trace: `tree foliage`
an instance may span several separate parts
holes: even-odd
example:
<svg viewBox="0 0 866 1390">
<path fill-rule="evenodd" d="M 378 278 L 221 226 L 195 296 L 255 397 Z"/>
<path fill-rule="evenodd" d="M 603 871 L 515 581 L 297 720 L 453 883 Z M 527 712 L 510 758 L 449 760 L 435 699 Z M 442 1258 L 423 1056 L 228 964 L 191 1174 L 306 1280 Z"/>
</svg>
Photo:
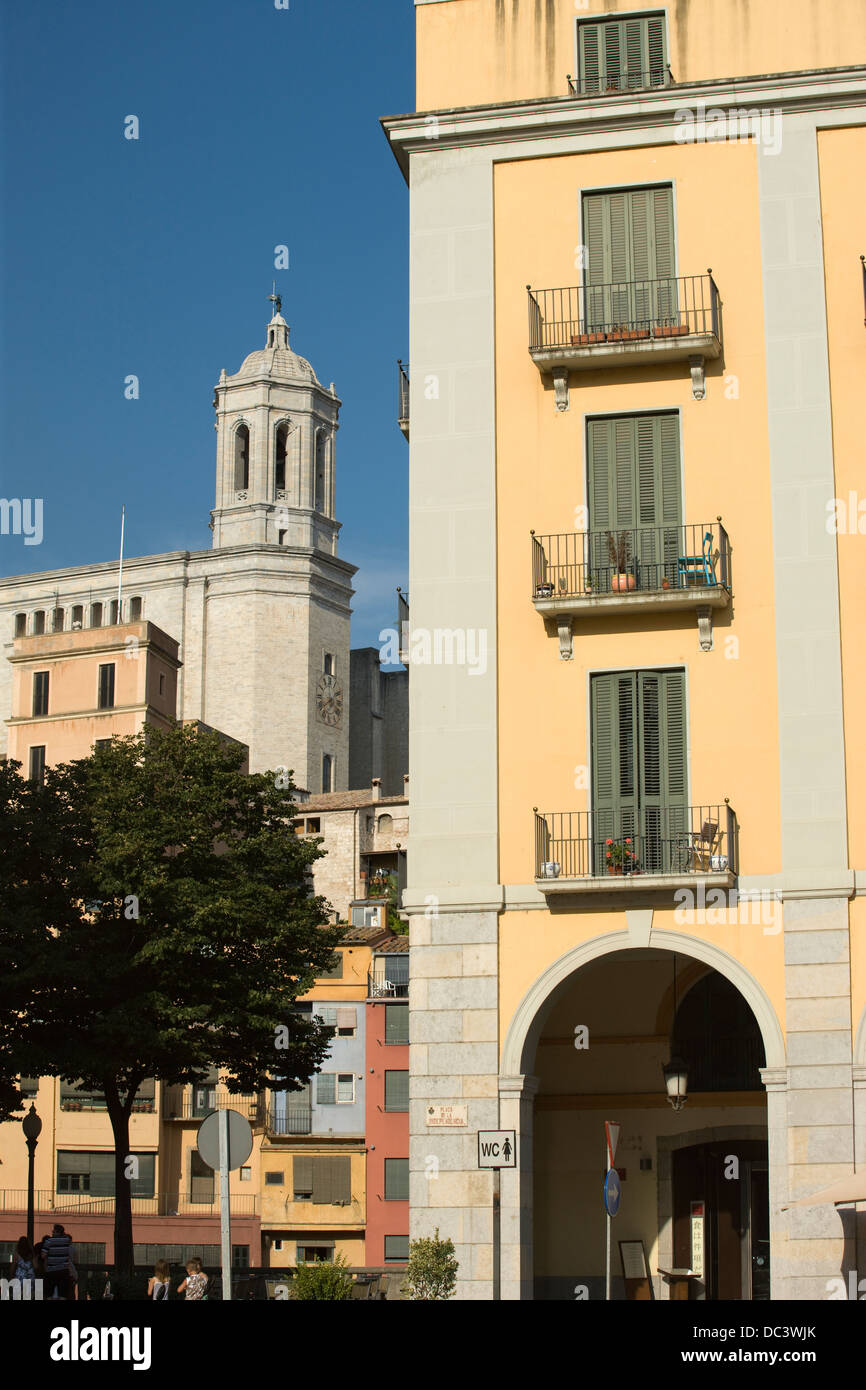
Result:
<svg viewBox="0 0 866 1390">
<path fill-rule="evenodd" d="M 87 759 L 47 770 L 42 789 L 22 780 L 17 763 L 0 768 L 0 851 L 0 915 L 0 1056 L 19 1073 L 76 1079 L 104 1093 L 116 1143 L 116 1265 L 131 1266 L 131 1215 L 124 1161 L 129 1152 L 129 1117 L 138 1088 L 147 1076 L 172 1084 L 203 1079 L 214 1066 L 228 1071 L 230 1091 L 297 1090 L 328 1055 L 330 1032 L 292 1012 L 293 1001 L 333 966 L 338 930 L 323 927 L 327 905 L 311 893 L 309 870 L 322 851 L 292 830 L 293 790 L 272 774 L 245 774 L 243 747 L 191 725 L 114 740 Z"/>
<path fill-rule="evenodd" d="M 441 1240 L 437 1226 L 433 1237 L 423 1237 L 411 1241 L 406 1277 L 402 1289 L 409 1300 L 444 1301 L 453 1297 L 459 1265 L 456 1259 L 453 1242 L 449 1239 Z"/>
</svg>

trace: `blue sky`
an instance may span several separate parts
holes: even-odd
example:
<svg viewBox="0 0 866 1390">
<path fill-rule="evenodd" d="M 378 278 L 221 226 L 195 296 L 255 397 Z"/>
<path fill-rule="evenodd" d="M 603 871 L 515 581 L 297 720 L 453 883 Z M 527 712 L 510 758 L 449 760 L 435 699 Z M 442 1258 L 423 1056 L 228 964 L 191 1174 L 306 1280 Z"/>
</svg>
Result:
<svg viewBox="0 0 866 1390">
<path fill-rule="evenodd" d="M 343 403 L 338 441 L 337 505 L 341 556 L 359 566 L 352 645 L 376 645 L 379 629 L 394 622 L 396 585 L 407 583 L 408 448 L 396 425 L 396 361 L 407 349 L 408 193 L 377 118 L 414 107 L 414 8 L 411 0 L 291 0 L 287 12 L 268 0 L 175 0 L 0 3 L 2 52 L 0 429 L 0 496 L 44 498 L 44 541 L 27 547 L 22 537 L 0 536 L 0 573 L 11 574 L 110 559 L 117 554 L 121 503 L 126 505 L 126 554 L 209 548 L 215 457 L 212 390 L 222 367 L 234 373 L 247 353 L 264 345 L 272 279 L 281 293 L 294 348 L 310 360 L 324 384 L 334 381 Z M 290 269 L 274 270 L 274 246 L 289 245 Z M 140 400 L 124 399 L 124 378 L 140 377 Z M 124 139 L 124 118 L 139 116 L 140 140 Z"/>
</svg>

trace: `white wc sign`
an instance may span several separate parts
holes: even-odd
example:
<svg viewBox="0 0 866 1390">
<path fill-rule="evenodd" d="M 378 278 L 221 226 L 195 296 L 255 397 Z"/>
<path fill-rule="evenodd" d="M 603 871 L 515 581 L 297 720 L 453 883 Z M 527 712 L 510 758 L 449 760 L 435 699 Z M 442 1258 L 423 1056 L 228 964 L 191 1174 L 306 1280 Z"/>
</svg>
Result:
<svg viewBox="0 0 866 1390">
<path fill-rule="evenodd" d="M 516 1133 L 512 1130 L 506 1131 L 478 1131 L 478 1168 L 491 1168 L 496 1169 L 516 1167 Z"/>
</svg>

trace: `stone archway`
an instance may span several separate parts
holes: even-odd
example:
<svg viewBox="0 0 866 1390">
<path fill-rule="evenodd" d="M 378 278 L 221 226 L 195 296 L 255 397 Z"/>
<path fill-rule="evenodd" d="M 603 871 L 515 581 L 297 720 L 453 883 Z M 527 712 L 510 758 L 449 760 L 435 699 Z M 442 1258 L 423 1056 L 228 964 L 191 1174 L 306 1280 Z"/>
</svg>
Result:
<svg viewBox="0 0 866 1390">
<path fill-rule="evenodd" d="M 518 1131 L 518 1168 L 502 1173 L 502 1298 L 527 1299 L 533 1298 L 533 1152 L 534 1100 L 539 1082 L 531 1072 L 544 1024 L 556 1002 L 580 968 L 603 957 L 634 948 L 637 943 L 629 932 L 596 937 L 565 953 L 537 978 L 514 1012 L 503 1046 L 499 1086 L 501 1127 Z M 654 929 L 641 944 L 655 951 L 667 951 L 699 961 L 723 975 L 735 986 L 751 1009 L 764 1042 L 766 1065 L 761 1075 L 768 1092 L 768 1130 L 772 1224 L 772 1234 L 781 1234 L 781 1207 L 787 1196 L 784 1111 L 785 1043 L 779 1019 L 763 987 L 737 959 L 715 945 L 680 932 Z"/>
</svg>

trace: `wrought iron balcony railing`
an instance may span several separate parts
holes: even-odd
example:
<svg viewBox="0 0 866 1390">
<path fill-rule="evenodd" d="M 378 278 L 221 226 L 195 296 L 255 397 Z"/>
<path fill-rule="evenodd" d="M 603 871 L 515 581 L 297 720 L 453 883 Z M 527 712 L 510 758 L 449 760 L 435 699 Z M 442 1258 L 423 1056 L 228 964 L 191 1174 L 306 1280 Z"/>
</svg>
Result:
<svg viewBox="0 0 866 1390">
<path fill-rule="evenodd" d="M 603 345 L 615 345 L 620 348 L 677 344 L 677 339 L 699 336 L 720 340 L 719 294 L 710 270 L 704 275 L 644 279 L 564 288 L 528 290 L 530 352 L 539 353 L 555 349 L 598 349 Z"/>
<path fill-rule="evenodd" d="M 246 1094 L 235 1095 L 222 1088 L 209 1088 L 194 1086 L 190 1090 L 182 1087 L 166 1089 L 162 1107 L 163 1119 L 202 1119 L 217 1110 L 230 1109 L 238 1111 L 254 1125 L 262 1123 L 265 1108 L 263 1097 Z"/>
<path fill-rule="evenodd" d="M 532 600 L 545 606 L 566 600 L 590 600 L 600 596 L 617 595 L 626 600 L 630 594 L 689 594 L 699 600 L 708 590 L 718 588 L 731 593 L 731 553 L 729 537 L 719 518 L 716 522 L 542 535 L 532 532 Z"/>
<path fill-rule="evenodd" d="M 186 1192 L 161 1193 L 150 1197 L 132 1197 L 132 1216 L 136 1216 L 219 1215 L 219 1193 L 215 1182 L 213 1192 L 192 1193 Z M 56 1192 L 50 1189 L 34 1191 L 34 1208 L 37 1213 L 53 1212 L 74 1215 L 112 1215 L 115 1208 L 115 1196 L 80 1191 L 72 1192 Z M 0 1212 L 26 1212 L 28 1195 L 26 1189 L 0 1189 Z M 231 1194 L 231 1215 L 255 1215 L 257 1211 L 257 1196 Z"/>
<path fill-rule="evenodd" d="M 368 973 L 368 998 L 384 998 L 403 999 L 408 998 L 409 986 L 408 978 L 404 979 L 389 979 L 384 972 L 377 971 Z"/>
<path fill-rule="evenodd" d="M 301 1107 L 293 1106 L 279 1112 L 272 1107 L 266 1111 L 265 1128 L 267 1134 L 271 1136 L 308 1135 L 312 1130 L 312 1107 Z"/>
<path fill-rule="evenodd" d="M 409 366 L 398 359 L 398 424 L 405 437 L 409 438 L 410 412 L 409 385 L 410 387 Z"/>
<path fill-rule="evenodd" d="M 675 83 L 668 65 L 658 64 L 647 71 L 630 71 L 623 73 L 595 74 L 591 75 L 585 74 L 576 79 L 567 74 L 568 91 L 570 96 L 613 94 L 671 85 Z"/>
<path fill-rule="evenodd" d="M 734 812 L 727 801 L 718 805 L 701 805 L 692 807 L 649 805 L 613 811 L 546 813 L 535 812 L 535 877 L 552 886 L 558 881 L 628 879 L 637 887 L 642 879 L 657 876 L 719 875 L 727 878 L 738 874 L 738 828 Z"/>
</svg>

